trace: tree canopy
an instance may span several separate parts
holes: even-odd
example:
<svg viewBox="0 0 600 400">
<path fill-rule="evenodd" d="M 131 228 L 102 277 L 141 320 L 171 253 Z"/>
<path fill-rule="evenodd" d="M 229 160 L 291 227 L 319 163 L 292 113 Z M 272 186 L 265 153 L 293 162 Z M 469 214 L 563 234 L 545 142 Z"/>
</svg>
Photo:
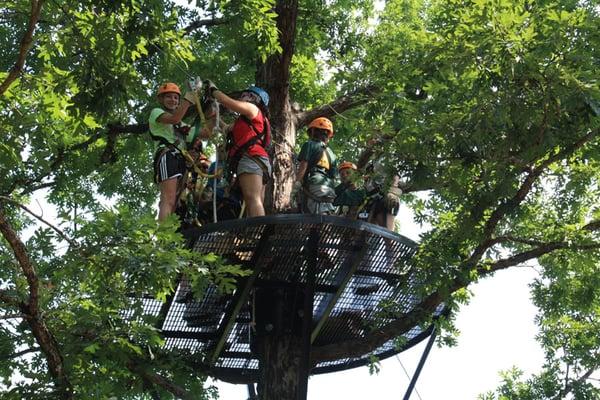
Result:
<svg viewBox="0 0 600 400">
<path fill-rule="evenodd" d="M 547 362 L 538 375 L 524 381 L 517 371 L 507 373 L 504 384 L 485 398 L 561 399 L 569 395 L 579 399 L 597 398 L 600 390 L 591 378 L 600 367 L 600 297 L 599 120 L 600 11 L 594 1 L 460 0 L 321 1 L 273 0 L 171 2 L 162 0 L 92 1 L 1 1 L 0 84 L 0 172 L 0 370 L 3 398 L 210 398 L 216 395 L 181 352 L 163 350 L 160 336 L 143 314 L 143 301 L 132 302 L 132 294 L 166 298 L 180 273 L 190 277 L 198 291 L 211 280 L 225 286 L 244 271 L 224 265 L 217 258 L 187 251 L 173 221 L 158 225 L 154 217 L 156 190 L 151 177 L 152 144 L 145 125 L 157 85 L 167 80 L 182 84 L 192 75 L 211 79 L 227 93 L 255 83 L 270 91 L 275 143 L 275 185 L 270 186 L 271 213 L 286 209 L 291 188 L 292 154 L 304 137 L 302 128 L 318 115 L 333 119 L 336 133 L 331 145 L 343 160 L 356 160 L 366 147 L 402 177 L 403 201 L 429 229 L 422 236 L 414 267 L 427 284 L 421 306 L 403 314 L 403 322 L 380 329 L 372 343 L 346 343 L 344 348 L 314 347 L 312 357 L 323 361 L 351 348 L 361 352 L 399 335 L 416 323 L 428 323 L 432 311 L 444 301 L 452 312 L 439 324 L 452 342 L 452 314 L 469 298 L 468 285 L 499 270 L 537 263 L 540 275 L 531 286 Z"/>
</svg>

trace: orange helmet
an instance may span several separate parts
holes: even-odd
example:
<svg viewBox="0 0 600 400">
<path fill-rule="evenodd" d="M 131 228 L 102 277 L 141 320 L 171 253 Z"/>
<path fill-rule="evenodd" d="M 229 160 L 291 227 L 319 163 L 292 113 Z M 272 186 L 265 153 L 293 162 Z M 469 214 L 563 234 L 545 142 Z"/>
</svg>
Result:
<svg viewBox="0 0 600 400">
<path fill-rule="evenodd" d="M 340 171 L 350 168 L 350 169 L 357 170 L 357 166 L 353 163 L 351 162 L 345 161 L 341 163 L 338 169 Z"/>
<path fill-rule="evenodd" d="M 308 125 L 309 130 L 311 128 L 316 128 L 326 130 L 328 133 L 328 138 L 332 138 L 334 134 L 332 122 L 328 119 L 324 117 L 320 117 L 315 119 Z"/>
<path fill-rule="evenodd" d="M 181 96 L 181 92 L 180 89 L 177 84 L 171 82 L 167 82 L 159 86 L 159 87 L 157 95 L 160 96 L 161 94 L 168 93 L 176 93 Z"/>
</svg>

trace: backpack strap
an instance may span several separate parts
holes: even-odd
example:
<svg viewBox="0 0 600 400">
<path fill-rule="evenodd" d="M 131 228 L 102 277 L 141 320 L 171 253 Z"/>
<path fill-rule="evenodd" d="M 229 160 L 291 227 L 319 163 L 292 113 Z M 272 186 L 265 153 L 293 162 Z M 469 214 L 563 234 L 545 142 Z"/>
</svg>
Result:
<svg viewBox="0 0 600 400">
<path fill-rule="evenodd" d="M 326 155 L 330 167 L 327 171 L 327 176 L 331 178 L 332 164 L 331 156 L 325 143 L 321 142 L 321 147 L 322 145 L 321 151 L 318 152 L 317 155 L 312 158 L 308 161 L 308 172 L 305 176 L 305 179 L 307 179 L 315 173 L 318 172 L 323 172 L 317 167 L 317 163 L 322 159 L 323 155 Z"/>
</svg>

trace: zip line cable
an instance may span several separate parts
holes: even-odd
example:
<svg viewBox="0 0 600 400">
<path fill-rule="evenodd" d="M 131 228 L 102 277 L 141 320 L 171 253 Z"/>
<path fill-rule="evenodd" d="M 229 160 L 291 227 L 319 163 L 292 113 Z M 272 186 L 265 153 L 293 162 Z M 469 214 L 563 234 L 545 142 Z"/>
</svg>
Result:
<svg viewBox="0 0 600 400">
<path fill-rule="evenodd" d="M 182 72 L 183 72 L 187 79 L 188 78 L 193 78 L 193 76 L 185 69 L 178 63 L 176 59 L 175 59 L 171 62 Z M 160 47 L 156 44 L 152 42 L 150 42 L 150 46 L 151 45 L 166 57 L 169 57 L 167 53 Z M 193 55 L 197 57 L 193 52 L 192 53 Z"/>
<path fill-rule="evenodd" d="M 398 355 L 395 356 L 395 357 L 399 363 L 409 381 L 411 380 L 411 378 L 403 364 L 400 359 Z M 414 391 L 419 399 L 420 400 L 422 400 L 422 398 L 419 393 L 415 385 Z"/>
</svg>

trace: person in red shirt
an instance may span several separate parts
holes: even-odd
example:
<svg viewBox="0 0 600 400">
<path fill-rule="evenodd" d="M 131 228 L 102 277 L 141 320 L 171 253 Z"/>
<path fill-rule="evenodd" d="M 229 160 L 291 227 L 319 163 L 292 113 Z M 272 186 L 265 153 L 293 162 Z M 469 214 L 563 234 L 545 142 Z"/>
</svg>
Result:
<svg viewBox="0 0 600 400">
<path fill-rule="evenodd" d="M 241 93 L 239 100 L 235 100 L 219 90 L 212 81 L 205 81 L 206 91 L 225 107 L 239 114 L 231 129 L 229 140 L 230 144 L 228 150 L 228 166 L 237 177 L 242 193 L 243 199 L 246 205 L 246 215 L 250 217 L 265 215 L 264 202 L 265 186 L 271 175 L 271 163 L 266 148 L 271 143 L 271 133 L 268 110 L 269 96 L 265 90 L 255 86 L 251 86 Z"/>
</svg>

